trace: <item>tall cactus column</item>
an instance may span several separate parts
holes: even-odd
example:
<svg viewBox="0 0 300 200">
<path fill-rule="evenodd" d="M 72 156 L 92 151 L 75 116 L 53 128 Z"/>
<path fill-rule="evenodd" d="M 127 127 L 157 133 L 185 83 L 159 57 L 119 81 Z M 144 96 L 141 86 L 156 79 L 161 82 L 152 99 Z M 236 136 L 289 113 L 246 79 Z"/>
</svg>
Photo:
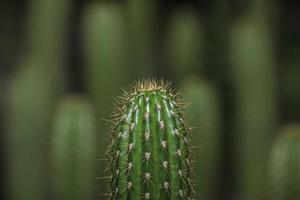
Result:
<svg viewBox="0 0 300 200">
<path fill-rule="evenodd" d="M 50 135 L 50 129 L 53 112 L 58 97 L 66 86 L 63 79 L 66 54 L 66 50 L 65 37 L 68 31 L 68 23 L 70 18 L 71 4 L 71 0 L 30 0 L 28 6 L 28 34 L 26 47 L 26 51 L 21 57 L 17 68 L 8 86 L 7 100 L 8 104 L 6 109 L 7 117 L 6 127 L 7 131 L 6 137 L 7 171 L 8 199 L 15 200 L 25 199 L 36 200 L 45 199 L 49 192 L 48 169 L 48 160 L 47 155 L 48 149 L 48 139 Z"/>
<path fill-rule="evenodd" d="M 264 200 L 265 196 L 267 177 L 267 153 L 270 147 L 270 136 L 273 134 L 276 127 L 276 108 L 277 104 L 276 83 L 276 70 L 274 60 L 271 34 L 269 29 L 261 19 L 254 17 L 248 17 L 240 20 L 233 28 L 231 34 L 231 53 L 234 91 L 236 96 L 236 113 L 235 120 L 237 137 L 236 144 L 236 153 L 238 161 L 238 167 L 237 172 L 239 191 L 238 199 L 245 200 Z"/>
<path fill-rule="evenodd" d="M 130 92 L 125 92 L 121 105 L 116 113 L 116 119 L 112 130 L 113 140 L 109 148 L 109 154 L 111 158 L 111 165 L 112 178 L 111 183 L 112 191 L 110 195 L 111 199 L 158 199 L 165 200 L 189 199 L 191 194 L 190 166 L 189 155 L 189 145 L 187 140 L 188 128 L 184 125 L 183 113 L 177 95 L 173 94 L 168 85 L 163 82 L 159 82 L 148 80 L 135 83 Z"/>
<path fill-rule="evenodd" d="M 96 137 L 95 116 L 93 108 L 85 97 L 77 95 L 70 95 L 62 99 L 54 118 L 53 129 L 53 133 L 51 141 L 51 165 L 52 173 L 51 175 L 53 187 L 52 196 L 53 199 L 76 200 L 82 199 L 87 200 L 95 199 L 95 193 L 96 189 L 95 185 L 96 150 L 95 152 Z"/>
<path fill-rule="evenodd" d="M 219 181 L 221 158 L 221 148 L 223 144 L 222 135 L 221 113 L 219 97 L 215 86 L 209 81 L 202 78 L 191 78 L 183 83 L 181 87 L 185 100 L 192 104 L 187 107 L 188 119 L 193 127 L 195 127 L 192 132 L 193 138 L 191 145 L 195 146 L 194 152 L 195 154 L 194 158 L 196 161 L 194 165 L 195 179 L 196 183 L 195 188 L 197 192 L 195 195 L 195 199 L 204 200 L 211 200 L 215 199 L 217 193 Z"/>
<path fill-rule="evenodd" d="M 300 198 L 300 150 L 299 152 L 300 144 L 300 128 L 299 124 L 293 124 L 283 127 L 279 136 L 276 140 L 272 147 L 272 150 L 270 154 L 269 170 L 270 174 L 269 180 L 270 192 L 270 199 L 275 200 L 296 200 Z"/>
<path fill-rule="evenodd" d="M 101 130 L 97 135 L 97 146 L 99 146 L 98 152 L 99 158 L 102 158 L 100 155 L 108 144 L 108 140 L 104 139 L 106 135 L 106 127 L 104 122 L 102 119 L 109 115 L 112 108 L 111 103 L 122 85 L 127 82 L 129 71 L 124 67 L 125 59 L 124 26 L 123 12 L 121 5 L 115 2 L 108 2 L 95 2 L 88 5 L 85 9 L 82 26 L 84 47 L 85 51 L 86 65 L 85 77 L 87 85 L 87 89 L 90 97 L 95 106 L 97 125 L 97 129 Z M 107 192 L 104 182 L 101 178 L 98 182 L 98 193 L 103 194 Z M 102 159 L 97 160 L 97 168 L 101 169 L 105 168 L 105 164 Z M 103 177 L 104 173 L 100 169 L 97 175 L 99 177 Z"/>
</svg>

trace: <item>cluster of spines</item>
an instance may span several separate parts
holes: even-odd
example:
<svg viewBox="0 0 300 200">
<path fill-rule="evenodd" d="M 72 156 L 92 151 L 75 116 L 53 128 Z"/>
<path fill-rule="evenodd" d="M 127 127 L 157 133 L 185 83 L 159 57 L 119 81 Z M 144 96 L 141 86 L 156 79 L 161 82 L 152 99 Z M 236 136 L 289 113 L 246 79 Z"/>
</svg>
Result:
<svg viewBox="0 0 300 200">
<path fill-rule="evenodd" d="M 112 191 L 109 195 L 111 199 L 190 199 L 192 187 L 191 178 L 191 170 L 189 158 L 190 148 L 187 137 L 190 128 L 185 125 L 183 111 L 178 100 L 178 95 L 172 93 L 168 83 L 147 80 L 135 83 L 131 90 L 122 98 L 122 106 L 118 110 L 116 115 L 118 116 L 114 123 L 112 130 L 113 139 L 108 151 L 110 159 L 110 169 L 112 173 L 111 180 Z"/>
</svg>

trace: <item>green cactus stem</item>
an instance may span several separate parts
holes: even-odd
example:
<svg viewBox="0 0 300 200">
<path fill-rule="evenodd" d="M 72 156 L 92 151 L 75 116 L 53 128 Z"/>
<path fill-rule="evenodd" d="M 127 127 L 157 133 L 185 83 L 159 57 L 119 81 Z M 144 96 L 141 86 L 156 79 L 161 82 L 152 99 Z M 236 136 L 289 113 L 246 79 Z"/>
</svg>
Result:
<svg viewBox="0 0 300 200">
<path fill-rule="evenodd" d="M 189 129 L 185 124 L 183 112 L 183 104 L 179 100 L 178 94 L 174 93 L 169 84 L 163 81 L 147 80 L 135 82 L 130 90 L 125 92 L 115 114 L 115 120 L 113 120 L 112 134 L 113 138 L 112 143 L 108 149 L 108 153 L 111 159 L 110 166 L 112 174 L 111 179 L 111 183 L 112 191 L 109 198 L 121 200 L 126 199 L 134 200 L 143 199 L 147 200 L 154 199 L 167 200 L 190 199 L 192 189 L 191 178 L 190 180 L 191 170 L 189 156 L 190 152 L 190 148 L 187 137 L 188 137 Z"/>
<path fill-rule="evenodd" d="M 195 154 L 194 159 L 197 161 L 194 165 L 195 178 L 197 183 L 195 186 L 196 193 L 194 198 L 201 200 L 214 200 L 217 193 L 219 169 L 220 168 L 222 139 L 221 112 L 219 98 L 219 96 L 215 87 L 211 82 L 203 78 L 191 77 L 183 83 L 181 87 L 184 98 L 187 102 L 191 103 L 187 109 L 188 119 L 194 128 L 192 132 L 193 133 L 193 139 L 190 144 L 195 147 L 194 152 Z"/>
<path fill-rule="evenodd" d="M 235 94 L 235 107 L 236 111 L 234 120 L 236 135 L 236 140 L 235 142 L 237 166 L 236 173 L 238 188 L 238 199 L 243 200 L 264 200 L 267 182 L 267 153 L 270 147 L 270 138 L 276 127 L 277 115 L 277 90 L 276 81 L 277 77 L 274 60 L 274 55 L 270 30 L 260 19 L 253 17 L 244 17 L 233 26 L 231 34 L 231 48 L 230 46 L 232 65 L 232 81 Z"/>
<path fill-rule="evenodd" d="M 63 100 L 59 106 L 54 119 L 53 131 L 53 135 L 51 143 L 51 147 L 53 174 L 53 183 L 54 187 L 53 196 L 54 199 L 75 200 L 83 199 L 88 200 L 95 199 L 95 177 L 95 160 L 96 162 L 95 145 L 96 138 L 95 115 L 88 101 L 83 97 L 74 95 L 63 99 Z"/>
<path fill-rule="evenodd" d="M 58 97 L 66 86 L 63 78 L 65 74 L 64 68 L 65 64 L 66 48 L 65 37 L 68 32 L 68 26 L 70 18 L 71 4 L 71 0 L 30 0 L 28 3 L 28 16 L 26 17 L 28 24 L 28 35 L 26 38 L 26 51 L 24 51 L 18 60 L 18 65 L 8 84 L 7 104 L 7 122 L 5 125 L 8 133 L 4 135 L 7 147 L 5 152 L 7 153 L 7 199 L 16 200 L 24 199 L 37 200 L 46 199 L 49 192 L 48 177 L 48 157 L 47 159 L 48 147 L 47 142 L 50 135 L 49 128 L 55 105 L 57 101 Z"/>
<path fill-rule="evenodd" d="M 83 43 L 85 51 L 86 64 L 85 75 L 87 90 L 92 102 L 95 106 L 98 134 L 99 140 L 97 140 L 98 152 L 103 152 L 108 144 L 108 140 L 103 139 L 106 135 L 106 124 L 102 119 L 109 115 L 113 107 L 111 103 L 116 95 L 117 96 L 122 85 L 126 84 L 130 73 L 125 67 L 125 53 L 124 47 L 126 47 L 125 43 L 124 20 L 122 8 L 122 5 L 118 4 L 115 2 L 108 2 L 94 2 L 88 5 L 85 9 L 82 27 L 83 39 Z M 107 192 L 105 185 L 102 180 L 98 180 L 98 193 L 102 194 Z M 106 163 L 100 158 L 97 162 L 97 168 L 102 169 L 106 167 Z M 104 172 L 99 169 L 97 177 L 104 177 Z"/>
<path fill-rule="evenodd" d="M 285 127 L 280 131 L 280 135 L 277 140 L 274 144 L 271 152 L 270 163 L 270 184 L 271 194 L 270 199 L 275 200 L 298 200 L 300 197 L 300 142 L 300 125 L 290 125 Z"/>
</svg>

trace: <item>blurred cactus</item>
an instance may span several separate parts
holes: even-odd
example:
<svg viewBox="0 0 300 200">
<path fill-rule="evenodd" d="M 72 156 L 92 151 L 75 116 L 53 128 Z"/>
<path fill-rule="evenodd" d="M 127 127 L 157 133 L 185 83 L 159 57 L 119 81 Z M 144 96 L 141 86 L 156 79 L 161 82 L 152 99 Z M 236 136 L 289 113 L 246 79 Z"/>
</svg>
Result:
<svg viewBox="0 0 300 200">
<path fill-rule="evenodd" d="M 29 52 L 25 55 L 30 57 L 27 59 L 36 59 L 42 61 L 40 68 L 43 68 L 48 74 L 52 75 L 52 71 L 58 74 L 55 75 L 61 78 L 64 76 L 61 72 L 63 67 L 62 62 L 65 60 L 67 43 L 66 42 L 68 26 L 70 14 L 71 6 L 70 0 L 31 0 L 29 11 L 29 21 L 28 32 Z M 59 68 L 60 73 L 56 72 Z"/>
<path fill-rule="evenodd" d="M 53 135 L 51 141 L 51 154 L 53 170 L 53 178 L 54 190 L 53 199 L 76 200 L 91 200 L 96 198 L 95 191 L 96 186 L 95 181 L 95 172 L 96 162 L 95 151 L 96 147 L 95 142 L 96 130 L 95 117 L 92 109 L 87 100 L 79 96 L 69 96 L 63 100 L 59 106 L 56 114 L 54 120 Z"/>
<path fill-rule="evenodd" d="M 26 199 L 39 200 L 45 198 L 44 193 L 47 186 L 45 181 L 47 172 L 46 173 L 47 156 L 46 158 L 47 146 L 47 140 L 49 131 L 52 112 L 54 104 L 54 93 L 50 80 L 44 76 L 44 73 L 35 69 L 41 65 L 40 63 L 32 63 L 17 75 L 12 83 L 9 99 L 9 116 L 7 128 L 8 130 L 7 141 L 8 148 L 9 184 L 9 199 L 15 200 Z"/>
<path fill-rule="evenodd" d="M 121 88 L 127 81 L 130 72 L 124 67 L 124 53 L 125 49 L 124 38 L 124 28 L 123 13 L 121 9 L 121 5 L 110 2 L 103 2 L 91 4 L 85 9 L 85 14 L 83 20 L 83 30 L 85 54 L 87 68 L 85 72 L 88 91 L 95 106 L 96 112 L 98 130 L 101 130 L 98 134 L 98 142 L 97 146 L 99 146 L 98 153 L 99 158 L 103 158 L 103 153 L 109 140 L 105 140 L 106 136 L 107 126 L 103 119 L 108 117 L 111 113 L 114 99 L 119 93 Z M 105 164 L 100 160 L 98 168 L 99 172 L 98 176 L 103 177 L 104 175 Z M 98 188 L 101 189 L 100 193 L 105 193 L 104 186 L 100 184 Z"/>
<path fill-rule="evenodd" d="M 273 146 L 271 154 L 270 163 L 270 177 L 269 181 L 271 188 L 271 194 L 270 199 L 275 200 L 296 200 L 300 199 L 300 150 L 299 152 L 300 144 L 300 125 L 289 125 L 282 129 L 279 136 Z"/>
<path fill-rule="evenodd" d="M 87 65 L 86 74 L 86 78 L 88 86 L 88 89 L 95 101 L 98 113 L 101 115 L 101 119 L 107 116 L 111 111 L 112 106 L 110 106 L 113 99 L 118 93 L 121 87 L 126 83 L 128 71 L 125 71 L 124 62 L 124 30 L 123 15 L 121 8 L 118 4 L 110 3 L 101 3 L 97 4 L 93 4 L 86 8 L 83 23 L 84 41 L 84 45 L 86 52 L 86 56 L 85 56 Z"/>
<path fill-rule="evenodd" d="M 261 200 L 265 199 L 266 190 L 267 172 L 267 154 L 270 144 L 270 135 L 274 132 L 276 117 L 276 78 L 275 69 L 273 61 L 272 38 L 268 28 L 264 23 L 257 18 L 244 18 L 237 23 L 234 27 L 231 34 L 231 56 L 233 63 L 232 67 L 233 79 L 233 85 L 236 97 L 236 114 L 235 118 L 236 128 L 236 149 L 238 157 L 238 184 L 240 195 L 238 199 L 243 200 Z"/>
<path fill-rule="evenodd" d="M 174 14 L 170 19 L 170 23 L 167 36 L 166 49 L 166 60 L 168 68 L 170 72 L 177 80 L 181 80 L 183 76 L 190 74 L 196 74 L 202 66 L 202 54 L 201 50 L 202 44 L 202 31 L 200 25 L 199 17 L 196 12 L 192 9 L 187 8 L 183 9 L 177 10 Z"/>
<path fill-rule="evenodd" d="M 8 174 L 9 199 L 16 200 L 24 199 L 37 200 L 45 199 L 46 190 L 49 188 L 49 182 L 45 181 L 49 179 L 47 168 L 48 161 L 47 152 L 50 124 L 56 99 L 64 87 L 62 80 L 65 51 L 64 39 L 70 6 L 68 0 L 32 0 L 29 7 L 29 47 L 28 51 L 19 64 L 19 68 L 9 87 L 8 102 L 7 140 Z"/>
<path fill-rule="evenodd" d="M 192 126 L 195 127 L 192 132 L 192 141 L 191 145 L 196 147 L 193 150 L 195 163 L 194 165 L 196 181 L 195 187 L 196 193 L 195 199 L 212 200 L 216 195 L 219 181 L 218 178 L 220 174 L 219 172 L 219 168 L 221 156 L 220 157 L 221 145 L 221 137 L 220 133 L 221 129 L 219 98 L 213 85 L 204 79 L 195 78 L 191 78 L 183 83 L 181 88 L 186 102 L 191 104 L 187 108 L 187 115 Z"/>
</svg>

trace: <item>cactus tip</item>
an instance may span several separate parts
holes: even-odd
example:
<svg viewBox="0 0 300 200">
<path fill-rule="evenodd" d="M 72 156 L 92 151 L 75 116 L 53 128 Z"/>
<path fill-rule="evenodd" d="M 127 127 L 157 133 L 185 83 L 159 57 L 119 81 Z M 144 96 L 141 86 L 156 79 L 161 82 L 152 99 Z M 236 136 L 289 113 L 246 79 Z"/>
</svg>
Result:
<svg viewBox="0 0 300 200">
<path fill-rule="evenodd" d="M 191 175 L 190 150 L 187 137 L 190 129 L 185 124 L 185 120 L 183 114 L 184 109 L 181 105 L 178 92 L 171 87 L 171 83 L 163 80 L 149 79 L 136 80 L 128 89 L 124 89 L 124 94 L 119 98 L 120 100 L 113 115 L 113 122 L 111 130 L 112 142 L 107 152 L 110 159 L 109 165 L 111 170 L 112 178 L 111 184 L 112 192 L 110 199 L 164 199 L 168 200 L 173 199 L 189 199 L 193 190 L 190 179 Z M 179 172 L 182 176 L 177 176 Z"/>
</svg>

